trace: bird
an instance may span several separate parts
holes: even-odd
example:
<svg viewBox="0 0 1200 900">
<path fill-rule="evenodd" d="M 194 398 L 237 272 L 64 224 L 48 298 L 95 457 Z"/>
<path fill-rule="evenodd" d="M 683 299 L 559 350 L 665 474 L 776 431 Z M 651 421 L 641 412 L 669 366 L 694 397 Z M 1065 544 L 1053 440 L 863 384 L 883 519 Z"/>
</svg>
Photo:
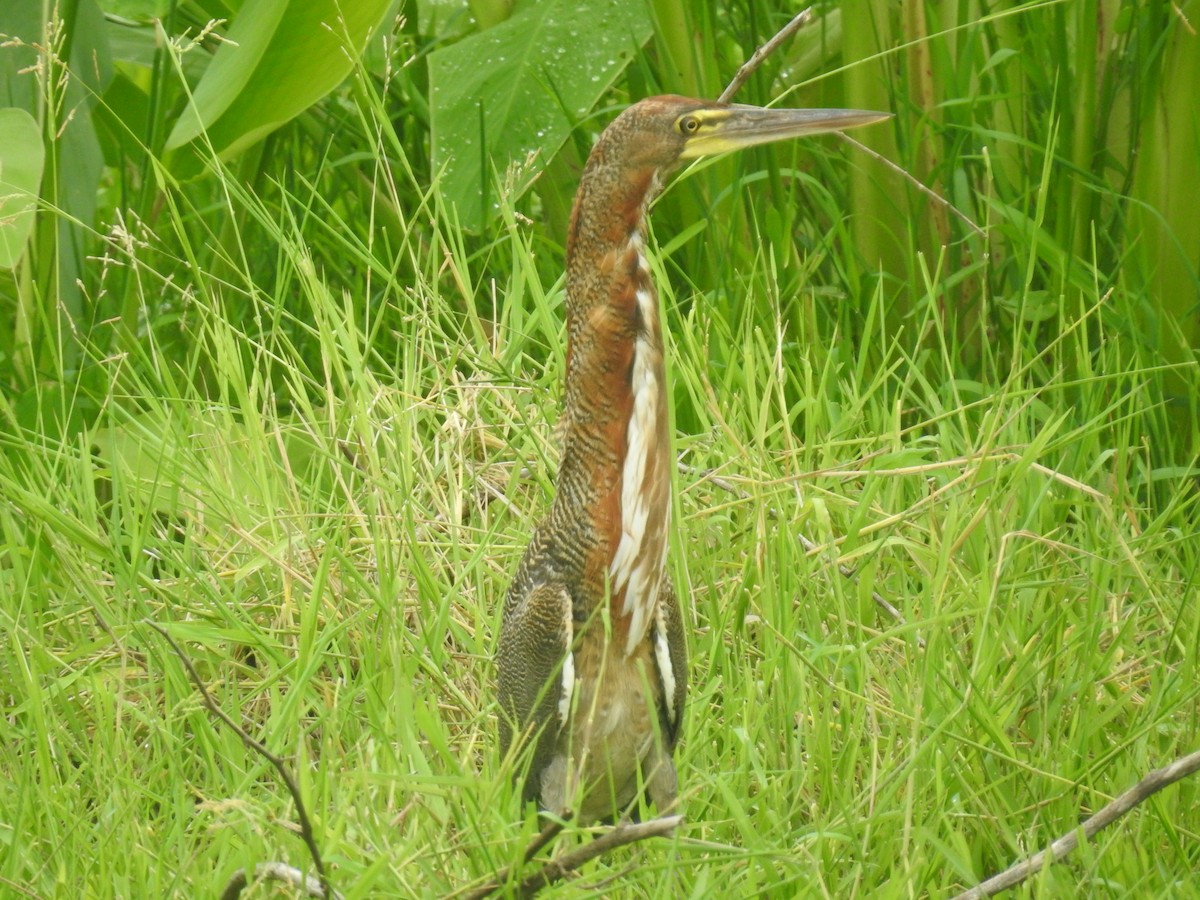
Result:
<svg viewBox="0 0 1200 900">
<path fill-rule="evenodd" d="M 688 685 L 686 630 L 679 597 L 666 571 L 670 527 L 672 460 L 662 322 L 647 253 L 646 211 L 669 173 L 686 161 L 774 141 L 868 124 L 891 114 L 859 110 L 766 108 L 669 96 L 648 97 L 628 107 L 600 134 L 584 166 L 569 223 L 566 247 L 566 370 L 560 427 L 561 451 L 553 501 L 547 515 L 535 528 L 505 597 L 495 658 L 501 753 L 529 749 L 529 769 L 516 766 L 524 799 L 555 815 L 574 815 L 579 822 L 612 821 L 630 814 L 643 796 L 664 816 L 678 806 L 678 777 L 672 756 L 681 736 Z"/>
</svg>

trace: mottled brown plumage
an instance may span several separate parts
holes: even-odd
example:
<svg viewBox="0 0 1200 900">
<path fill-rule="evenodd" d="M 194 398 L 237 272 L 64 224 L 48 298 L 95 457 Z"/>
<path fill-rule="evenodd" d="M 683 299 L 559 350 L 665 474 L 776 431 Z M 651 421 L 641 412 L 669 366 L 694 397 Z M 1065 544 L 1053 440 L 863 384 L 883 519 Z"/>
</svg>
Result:
<svg viewBox="0 0 1200 900">
<path fill-rule="evenodd" d="M 563 418 L 563 444 L 555 500 L 546 519 L 537 527 L 507 595 L 497 655 L 501 745 L 506 752 L 516 742 L 532 741 L 532 759 L 523 794 L 555 812 L 573 808 L 583 821 L 620 815 L 644 788 L 661 815 L 676 804 L 677 784 L 672 754 L 679 738 L 687 687 L 686 638 L 678 599 L 664 569 L 670 518 L 671 457 L 661 323 L 644 244 L 644 215 L 664 176 L 682 160 L 782 138 L 875 122 L 882 114 L 840 110 L 766 110 L 669 96 L 646 99 L 626 110 L 603 132 L 590 155 L 577 193 L 567 243 L 567 366 Z"/>
</svg>

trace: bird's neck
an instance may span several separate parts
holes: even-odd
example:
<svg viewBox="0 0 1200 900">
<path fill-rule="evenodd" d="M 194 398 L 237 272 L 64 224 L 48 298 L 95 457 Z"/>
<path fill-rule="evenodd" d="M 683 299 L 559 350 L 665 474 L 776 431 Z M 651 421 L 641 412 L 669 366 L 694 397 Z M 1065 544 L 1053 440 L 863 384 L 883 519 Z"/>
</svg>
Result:
<svg viewBox="0 0 1200 900">
<path fill-rule="evenodd" d="M 568 351 L 564 410 L 563 451 L 556 504 L 579 517 L 590 532 L 590 577 L 609 580 L 615 621 L 626 633 L 630 647 L 646 633 L 664 568 L 670 510 L 671 457 L 661 321 L 645 247 L 645 206 L 658 187 L 655 170 L 612 172 L 592 160 L 584 174 L 572 216 L 567 252 L 567 299 Z"/>
</svg>

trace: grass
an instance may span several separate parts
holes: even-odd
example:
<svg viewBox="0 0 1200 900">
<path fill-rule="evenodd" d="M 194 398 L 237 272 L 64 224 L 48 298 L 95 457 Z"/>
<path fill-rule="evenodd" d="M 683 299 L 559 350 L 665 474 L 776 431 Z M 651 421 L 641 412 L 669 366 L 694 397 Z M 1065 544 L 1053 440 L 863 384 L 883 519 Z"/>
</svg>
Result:
<svg viewBox="0 0 1200 900">
<path fill-rule="evenodd" d="M 96 323 L 86 365 L 36 393 L 36 409 L 96 409 L 86 427 L 60 428 L 0 396 L 0 636 L 0 886 L 33 896 L 215 895 L 237 868 L 276 859 L 307 867 L 292 804 L 269 765 L 205 711 L 180 662 L 148 623 L 162 624 L 186 649 L 223 709 L 294 766 L 336 886 L 348 896 L 447 896 L 518 862 L 538 823 L 519 803 L 496 747 L 492 654 L 506 582 L 552 492 L 563 357 L 561 235 L 542 236 L 505 205 L 503 225 L 484 239 L 461 234 L 434 188 L 386 161 L 404 150 L 381 139 L 358 160 L 292 158 L 290 171 L 250 187 L 222 172 L 211 208 L 170 190 L 159 219 L 117 235 L 93 283 L 118 285 L 142 332 L 112 336 Z M 903 284 L 863 276 L 842 213 L 848 167 L 831 141 L 804 145 L 783 197 L 758 201 L 765 179 L 748 164 L 735 191 L 706 201 L 689 172 L 663 202 L 709 203 L 690 232 L 658 234 L 679 459 L 670 571 L 687 602 L 692 689 L 679 761 L 687 825 L 674 837 L 615 852 L 554 891 L 557 896 L 945 896 L 1043 847 L 1152 769 L 1198 746 L 1197 462 L 1166 398 L 1200 389 L 1195 363 L 1170 365 L 1123 337 L 1147 298 L 1117 271 L 1055 261 L 1039 224 L 995 197 L 994 258 L 963 252 L 964 265 L 911 252 Z M 1019 896 L 1189 896 L 1200 859 L 1194 781 L 1163 792 L 1017 892 Z M 943 308 L 974 284 L 987 339 L 969 346 Z M 1055 185 L 1039 165 L 1015 191 L 1041 210 Z M 337 192 L 364 196 L 381 226 L 348 213 Z M 900 609 L 904 622 L 879 610 L 873 590 Z"/>
<path fill-rule="evenodd" d="M 254 290 L 251 270 L 236 318 L 213 299 L 179 297 L 195 345 L 182 368 L 154 353 L 111 359 L 100 426 L 70 442 L 13 429 L 0 459 L 6 544 L 4 694 L 2 878 L 37 895 L 210 893 L 238 867 L 276 858 L 307 865 L 290 802 L 267 764 L 205 713 L 180 664 L 146 623 L 159 622 L 186 646 L 223 708 L 296 766 L 337 884 L 349 895 L 441 896 L 516 861 L 536 822 L 518 805 L 495 747 L 491 658 L 501 595 L 535 517 L 546 507 L 554 474 L 553 426 L 562 371 L 559 284 L 542 290 L 528 241 L 518 228 L 493 253 L 512 255 L 513 282 L 495 286 L 497 322 L 489 334 L 437 283 L 390 284 L 385 327 L 360 316 L 313 265 L 298 225 L 272 230 L 290 303 Z M 671 571 L 688 598 L 693 691 L 680 763 L 689 825 L 675 839 L 613 854 L 561 895 L 936 895 L 973 882 L 1046 843 L 1152 768 L 1195 747 L 1197 732 L 1196 499 L 1189 470 L 1152 469 L 1149 452 L 1167 426 L 1156 392 L 1164 374 L 1093 334 L 1117 300 L 1090 296 L 1048 348 L 1021 334 L 1008 337 L 1006 370 L 993 386 L 961 381 L 931 303 L 912 334 L 884 332 L 880 297 L 829 299 L 818 288 L 784 297 L 766 253 L 742 276 L 747 296 L 769 298 L 775 327 L 765 330 L 748 303 L 741 319 L 709 316 L 726 298 L 666 296 L 676 402 L 693 420 L 676 444 L 682 460 Z M 1164 792 L 1029 890 L 1119 896 L 1183 891 L 1198 861 L 1192 784 Z M 866 306 L 856 341 L 837 330 L 839 302 Z M 449 245 L 428 249 L 469 274 L 477 263 Z M 307 331 L 322 355 L 304 360 L 285 335 Z M 219 398 L 181 377 L 208 364 Z M 878 611 L 872 588 L 903 610 L 904 624 Z M 154 273 L 133 259 L 135 280 Z"/>
</svg>

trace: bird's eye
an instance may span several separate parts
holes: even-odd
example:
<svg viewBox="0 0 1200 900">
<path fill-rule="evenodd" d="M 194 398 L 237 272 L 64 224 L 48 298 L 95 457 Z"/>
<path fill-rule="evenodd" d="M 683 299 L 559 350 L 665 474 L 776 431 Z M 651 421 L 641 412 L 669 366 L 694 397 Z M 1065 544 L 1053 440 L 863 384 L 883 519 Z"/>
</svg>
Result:
<svg viewBox="0 0 1200 900">
<path fill-rule="evenodd" d="M 699 119 L 690 115 L 685 115 L 678 120 L 677 126 L 681 133 L 689 135 L 694 134 L 700 129 L 701 123 Z"/>
</svg>

